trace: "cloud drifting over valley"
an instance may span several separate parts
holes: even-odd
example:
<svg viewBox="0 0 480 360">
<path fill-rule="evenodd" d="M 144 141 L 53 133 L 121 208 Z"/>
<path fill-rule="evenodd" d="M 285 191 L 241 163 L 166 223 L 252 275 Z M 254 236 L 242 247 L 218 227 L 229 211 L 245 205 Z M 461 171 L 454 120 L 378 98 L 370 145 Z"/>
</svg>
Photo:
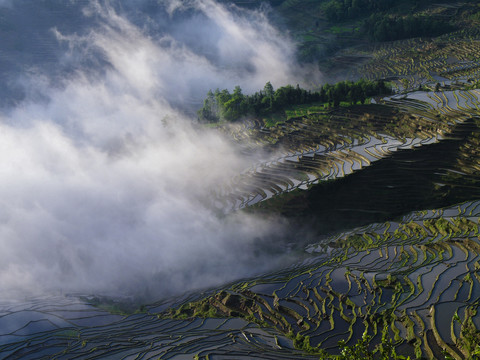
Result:
<svg viewBox="0 0 480 360">
<path fill-rule="evenodd" d="M 154 13 L 134 12 L 127 5 L 115 2 L 86 2 L 80 15 L 90 24 L 83 32 L 64 32 L 52 23 L 49 32 L 62 50 L 57 61 L 66 71 L 54 74 L 41 68 L 18 75 L 25 94 L 23 99 L 0 110 L 0 291 L 4 294 L 36 294 L 47 291 L 129 294 L 138 293 L 157 297 L 221 283 L 275 267 L 275 261 L 257 250 L 282 233 L 282 223 L 237 214 L 221 219 L 206 205 L 210 189 L 248 167 L 248 160 L 241 157 L 229 142 L 216 133 L 194 128 L 187 104 L 200 100 L 209 88 L 241 86 L 247 90 L 258 90 L 268 80 L 277 86 L 295 82 L 304 70 L 292 74 L 294 54 L 292 43 L 271 26 L 261 12 L 226 8 L 210 0 L 183 2 L 173 1 L 159 2 Z M 140 9 L 150 2 L 140 1 L 134 5 Z M 191 39 L 195 34 L 203 35 L 196 44 Z M 21 11 L 20 5 L 14 3 L 12 11 Z"/>
</svg>

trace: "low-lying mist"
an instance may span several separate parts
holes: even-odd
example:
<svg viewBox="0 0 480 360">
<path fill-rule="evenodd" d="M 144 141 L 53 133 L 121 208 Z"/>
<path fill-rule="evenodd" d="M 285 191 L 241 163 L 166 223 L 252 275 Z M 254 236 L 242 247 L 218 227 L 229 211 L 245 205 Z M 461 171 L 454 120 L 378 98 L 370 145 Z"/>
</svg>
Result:
<svg viewBox="0 0 480 360">
<path fill-rule="evenodd" d="M 61 71 L 26 63 L 18 78 L 24 98 L 0 110 L 0 291 L 3 296 L 35 295 L 54 291 L 159 297 L 210 286 L 271 269 L 286 258 L 258 250 L 283 235 L 285 227 L 280 219 L 261 219 L 241 213 L 220 217 L 208 206 L 210 190 L 249 166 L 249 160 L 241 157 L 232 145 L 218 134 L 192 125 L 190 102 L 197 103 L 210 88 L 240 86 L 247 90 L 258 90 L 269 80 L 276 86 L 297 82 L 303 70 L 294 66 L 294 47 L 290 40 L 278 33 L 261 12 L 224 7 L 210 0 L 149 2 L 82 2 L 80 17 L 89 25 L 78 32 L 64 32 L 52 23 L 48 33 L 62 50 L 56 60 Z M 21 2 L 0 2 L 11 11 L 23 11 Z M 65 7 L 67 2 L 49 1 L 50 7 Z"/>
</svg>

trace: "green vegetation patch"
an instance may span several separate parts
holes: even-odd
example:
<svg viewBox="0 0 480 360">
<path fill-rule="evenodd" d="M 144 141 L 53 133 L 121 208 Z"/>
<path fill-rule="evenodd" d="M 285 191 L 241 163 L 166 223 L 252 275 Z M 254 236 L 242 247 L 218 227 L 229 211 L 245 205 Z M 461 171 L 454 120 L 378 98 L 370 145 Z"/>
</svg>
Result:
<svg viewBox="0 0 480 360">
<path fill-rule="evenodd" d="M 240 87 L 236 86 L 232 94 L 226 89 L 220 91 L 218 88 L 215 92 L 209 91 L 202 107 L 198 112 L 199 120 L 203 122 L 214 122 L 237 121 L 249 117 L 257 118 L 266 117 L 275 117 L 271 114 L 277 114 L 298 105 L 320 103 L 326 104 L 330 107 L 338 107 L 342 102 L 350 104 L 365 103 L 368 97 L 391 94 L 391 89 L 383 80 L 371 81 L 361 80 L 356 82 L 346 81 L 339 82 L 334 85 L 326 84 L 316 91 L 305 90 L 298 86 L 286 85 L 275 90 L 269 81 L 262 90 L 251 95 L 244 95 Z"/>
</svg>

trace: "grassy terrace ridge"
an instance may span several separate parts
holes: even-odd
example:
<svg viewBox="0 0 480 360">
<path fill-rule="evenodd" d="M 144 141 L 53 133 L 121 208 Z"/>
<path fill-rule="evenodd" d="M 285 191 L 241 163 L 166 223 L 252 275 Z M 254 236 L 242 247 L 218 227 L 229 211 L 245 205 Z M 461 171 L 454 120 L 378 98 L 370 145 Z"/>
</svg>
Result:
<svg viewBox="0 0 480 360">
<path fill-rule="evenodd" d="M 341 234 L 309 247 L 310 252 L 319 254 L 317 260 L 282 272 L 235 284 L 202 299 L 184 304 L 177 308 L 167 310 L 157 316 L 164 318 L 185 319 L 193 317 L 239 317 L 263 327 L 273 327 L 292 339 L 295 347 L 323 358 L 352 359 L 362 353 L 366 356 L 379 356 L 383 358 L 413 358 L 450 356 L 455 359 L 474 358 L 480 350 L 480 336 L 476 326 L 480 294 L 477 289 L 480 269 L 480 231 L 479 226 L 480 204 L 477 200 L 449 208 L 411 213 L 400 221 L 372 225 Z M 448 320 L 440 320 L 435 316 L 441 310 Z M 428 285 L 433 280 L 434 289 Z M 468 291 L 459 291 L 465 286 Z"/>
</svg>

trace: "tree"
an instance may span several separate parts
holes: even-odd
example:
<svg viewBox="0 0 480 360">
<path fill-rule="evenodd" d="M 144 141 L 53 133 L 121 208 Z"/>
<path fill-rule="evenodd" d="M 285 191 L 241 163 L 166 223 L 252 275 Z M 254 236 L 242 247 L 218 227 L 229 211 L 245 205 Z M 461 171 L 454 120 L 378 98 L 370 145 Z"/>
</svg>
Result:
<svg viewBox="0 0 480 360">
<path fill-rule="evenodd" d="M 267 111 L 270 111 L 272 109 L 273 105 L 274 90 L 272 85 L 269 80 L 264 87 L 264 93 L 265 97 L 262 100 L 262 104 L 266 107 Z"/>
<path fill-rule="evenodd" d="M 246 105 L 244 102 L 244 96 L 240 87 L 241 86 L 236 86 L 232 95 L 231 95 L 229 100 L 224 103 L 224 113 L 223 115 L 225 119 L 231 121 L 235 120 L 239 118 L 243 115 L 245 115 L 245 111 Z"/>
<path fill-rule="evenodd" d="M 209 90 L 206 98 L 204 101 L 204 105 L 202 109 L 198 112 L 199 116 L 200 119 L 209 122 L 217 122 L 219 121 L 218 112 L 218 108 L 213 91 Z"/>
<path fill-rule="evenodd" d="M 273 98 L 274 94 L 274 89 L 269 80 L 265 85 L 264 88 L 264 92 L 266 97 L 270 97 Z"/>
</svg>

